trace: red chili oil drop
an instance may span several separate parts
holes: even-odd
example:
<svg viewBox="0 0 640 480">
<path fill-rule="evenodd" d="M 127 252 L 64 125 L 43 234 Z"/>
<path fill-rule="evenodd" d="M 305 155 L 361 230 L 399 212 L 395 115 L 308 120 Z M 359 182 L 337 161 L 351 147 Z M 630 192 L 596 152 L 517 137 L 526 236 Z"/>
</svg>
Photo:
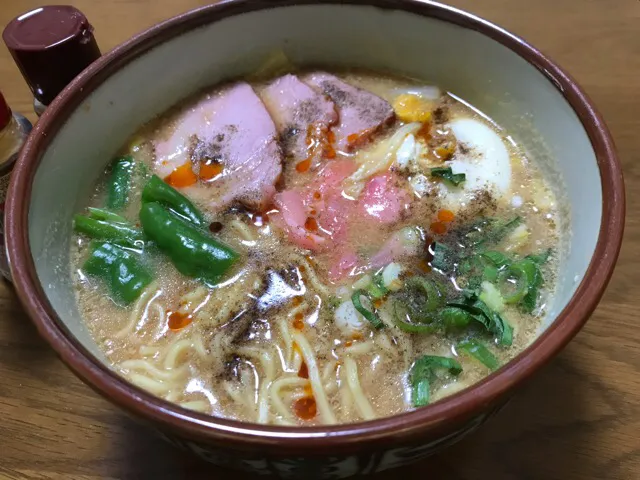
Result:
<svg viewBox="0 0 640 480">
<path fill-rule="evenodd" d="M 300 419 L 305 420 L 310 420 L 314 418 L 317 414 L 317 407 L 316 402 L 314 397 L 304 397 L 297 400 L 293 403 L 293 409 L 295 413 Z"/>
</svg>

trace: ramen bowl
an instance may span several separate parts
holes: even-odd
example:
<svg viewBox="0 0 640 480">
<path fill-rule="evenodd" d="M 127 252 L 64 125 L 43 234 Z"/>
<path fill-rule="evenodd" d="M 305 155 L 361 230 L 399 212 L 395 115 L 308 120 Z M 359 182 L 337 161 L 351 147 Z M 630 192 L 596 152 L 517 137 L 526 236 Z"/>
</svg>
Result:
<svg viewBox="0 0 640 480">
<path fill-rule="evenodd" d="M 49 107 L 29 137 L 16 166 L 7 203 L 6 237 L 13 281 L 23 305 L 41 333 L 68 366 L 91 387 L 177 445 L 219 465 L 286 477 L 337 478 L 378 471 L 416 461 L 450 444 L 475 429 L 502 406 L 514 390 L 557 354 L 585 323 L 601 297 L 614 268 L 622 237 L 624 218 L 624 187 L 620 166 L 607 128 L 587 97 L 568 75 L 528 43 L 481 19 L 448 6 L 416 0 L 230 0 L 192 11 L 150 28 L 99 59 L 72 82 Z M 197 91 L 228 78 L 251 74 L 273 51 L 283 51 L 295 64 L 364 68 L 422 78 L 441 85 L 507 127 L 525 149 L 546 161 L 545 167 L 565 181 L 559 189 L 566 203 L 567 235 L 556 292 L 547 308 L 546 320 L 536 339 L 516 358 L 475 385 L 429 406 L 399 415 L 361 423 L 314 427 L 266 426 L 203 415 L 166 402 L 134 386 L 113 371 L 87 331 L 78 311 L 69 265 L 72 214 L 89 194 L 110 157 L 140 125 Z"/>
</svg>

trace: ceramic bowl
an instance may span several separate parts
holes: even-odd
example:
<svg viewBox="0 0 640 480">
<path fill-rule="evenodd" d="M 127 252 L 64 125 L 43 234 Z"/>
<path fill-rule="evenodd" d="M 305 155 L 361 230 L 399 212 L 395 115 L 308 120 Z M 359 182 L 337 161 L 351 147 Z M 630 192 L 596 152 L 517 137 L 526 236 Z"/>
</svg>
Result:
<svg viewBox="0 0 640 480">
<path fill-rule="evenodd" d="M 556 354 L 577 333 L 596 306 L 613 271 L 622 236 L 624 217 L 624 190 L 620 167 L 608 130 L 587 97 L 568 75 L 533 47 L 497 26 L 448 6 L 416 0 L 230 0 L 186 13 L 147 30 L 99 59 L 73 81 L 49 107 L 29 137 L 14 172 L 7 207 L 8 252 L 17 293 L 40 332 L 74 372 L 91 387 L 171 440 L 216 464 L 287 477 L 340 477 L 377 471 L 414 461 L 462 438 L 498 409 L 516 388 Z M 359 67 L 400 73 L 442 85 L 508 128 L 515 139 L 563 179 L 562 193 L 570 207 L 567 222 L 572 232 L 546 327 L 529 347 L 508 364 L 474 386 L 423 409 L 370 422 L 327 427 L 300 428 L 265 426 L 217 418 L 188 411 L 144 392 L 112 372 L 83 325 L 76 306 L 68 262 L 72 214 L 80 208 L 110 157 L 141 124 L 198 90 L 225 79 L 254 72 L 267 55 L 281 48 L 295 64 Z"/>
</svg>

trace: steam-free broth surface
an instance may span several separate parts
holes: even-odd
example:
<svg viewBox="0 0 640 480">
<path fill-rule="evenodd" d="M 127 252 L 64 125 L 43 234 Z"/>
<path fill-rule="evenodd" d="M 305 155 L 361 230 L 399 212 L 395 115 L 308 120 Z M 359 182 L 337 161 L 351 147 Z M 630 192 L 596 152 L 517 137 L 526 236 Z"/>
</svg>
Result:
<svg viewBox="0 0 640 480">
<path fill-rule="evenodd" d="M 336 424 L 384 417 L 427 405 L 473 384 L 513 358 L 535 338 L 553 292 L 559 254 L 559 231 L 563 220 L 553 189 L 534 159 L 527 156 L 509 134 L 509 125 L 499 126 L 446 91 L 423 83 L 370 73 L 296 72 L 249 83 L 237 82 L 213 87 L 143 127 L 121 151 L 97 186 L 84 211 L 75 220 L 76 233 L 72 243 L 72 266 L 81 313 L 95 339 L 117 372 L 149 392 L 193 410 L 251 422 L 294 425 Z"/>
</svg>

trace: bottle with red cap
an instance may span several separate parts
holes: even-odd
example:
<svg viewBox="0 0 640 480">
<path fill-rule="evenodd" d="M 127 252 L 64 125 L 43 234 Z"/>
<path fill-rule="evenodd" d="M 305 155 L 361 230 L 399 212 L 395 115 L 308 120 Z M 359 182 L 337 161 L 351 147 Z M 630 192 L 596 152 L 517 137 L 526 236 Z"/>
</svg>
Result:
<svg viewBox="0 0 640 480">
<path fill-rule="evenodd" d="M 37 8 L 15 18 L 4 28 L 3 37 L 5 43 L 34 96 L 34 109 L 40 116 L 44 110 L 65 87 L 83 70 L 101 55 L 100 51 L 93 34 L 93 28 L 83 13 L 71 6 L 56 5 Z"/>
<path fill-rule="evenodd" d="M 19 151 L 32 127 L 30 122 L 23 116 L 17 113 L 12 112 L 0 91 L 0 249 L 0 273 L 8 278 L 8 266 L 4 249 L 4 203 L 9 183 L 10 175 L 18 156 Z"/>
</svg>

